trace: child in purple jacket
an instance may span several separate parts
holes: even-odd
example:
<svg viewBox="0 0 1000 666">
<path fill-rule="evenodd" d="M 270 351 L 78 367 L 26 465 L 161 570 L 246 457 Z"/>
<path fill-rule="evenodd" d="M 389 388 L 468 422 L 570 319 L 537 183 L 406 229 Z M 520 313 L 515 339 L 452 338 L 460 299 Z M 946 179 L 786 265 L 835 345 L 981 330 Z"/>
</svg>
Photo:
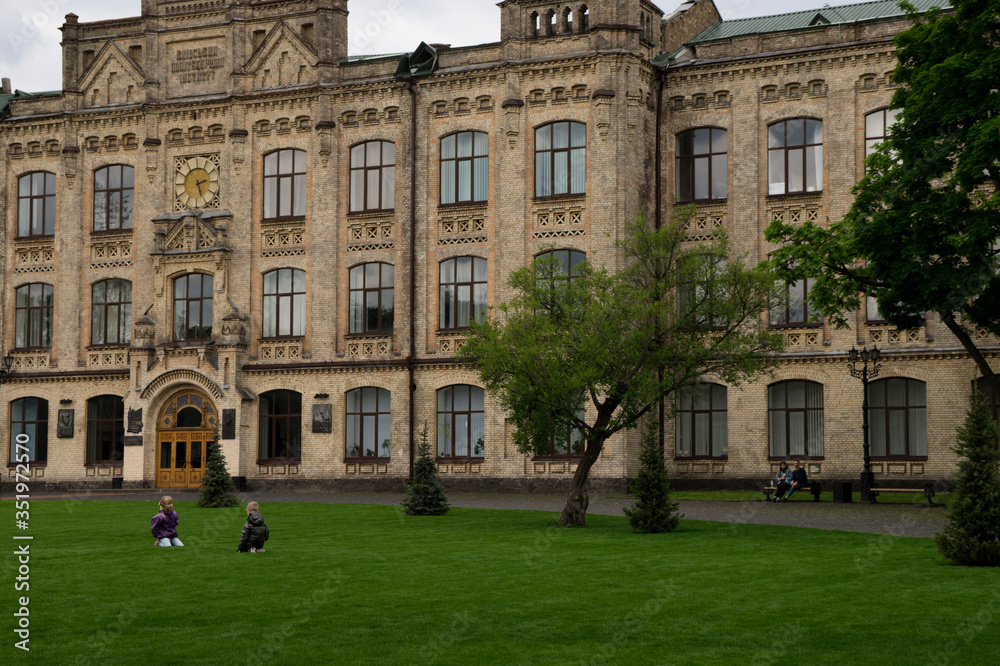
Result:
<svg viewBox="0 0 1000 666">
<path fill-rule="evenodd" d="M 159 501 L 160 511 L 151 519 L 151 530 L 155 539 L 154 546 L 162 546 L 167 547 L 184 545 L 177 537 L 177 526 L 179 519 L 177 512 L 173 510 L 173 502 L 171 496 L 165 496 Z"/>
</svg>

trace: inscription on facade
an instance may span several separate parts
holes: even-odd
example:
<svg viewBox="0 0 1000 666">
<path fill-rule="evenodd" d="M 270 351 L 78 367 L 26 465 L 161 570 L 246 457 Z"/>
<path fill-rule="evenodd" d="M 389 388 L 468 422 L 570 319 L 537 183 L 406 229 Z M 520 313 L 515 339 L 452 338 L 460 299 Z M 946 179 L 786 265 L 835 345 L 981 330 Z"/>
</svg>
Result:
<svg viewBox="0 0 1000 666">
<path fill-rule="evenodd" d="M 171 74 L 178 75 L 177 82 L 183 84 L 210 82 L 215 82 L 216 71 L 225 66 L 225 54 L 218 45 L 198 48 L 179 49 L 174 52 L 174 59 L 171 65 Z"/>
</svg>

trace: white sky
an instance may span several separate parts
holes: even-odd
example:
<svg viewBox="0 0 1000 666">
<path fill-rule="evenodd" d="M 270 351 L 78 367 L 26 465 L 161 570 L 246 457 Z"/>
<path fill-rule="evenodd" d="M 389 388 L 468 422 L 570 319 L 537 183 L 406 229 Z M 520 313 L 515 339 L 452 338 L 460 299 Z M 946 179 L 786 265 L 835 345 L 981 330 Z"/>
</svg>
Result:
<svg viewBox="0 0 1000 666">
<path fill-rule="evenodd" d="M 350 55 L 409 52 L 422 41 L 429 43 L 450 43 L 455 47 L 499 41 L 499 9 L 493 0 L 349 0 L 349 51 Z M 13 88 L 33 92 L 61 89 L 61 67 L 60 28 L 67 13 L 76 13 L 82 22 L 138 16 L 141 12 L 141 0 L 0 0 L 0 76 L 10 78 Z M 849 4 L 851 0 L 715 0 L 717 8 L 725 19 L 768 15 L 821 7 L 827 4 Z M 682 0 L 659 0 L 659 7 L 670 14 Z"/>
</svg>

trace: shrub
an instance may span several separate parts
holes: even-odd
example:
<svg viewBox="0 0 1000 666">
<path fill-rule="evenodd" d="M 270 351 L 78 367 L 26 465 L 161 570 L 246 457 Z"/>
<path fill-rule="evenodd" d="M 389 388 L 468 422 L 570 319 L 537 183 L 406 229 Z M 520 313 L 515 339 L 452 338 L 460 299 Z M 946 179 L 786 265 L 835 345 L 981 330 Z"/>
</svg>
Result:
<svg viewBox="0 0 1000 666">
<path fill-rule="evenodd" d="M 632 487 L 632 493 L 635 499 L 632 507 L 623 509 L 634 531 L 645 533 L 653 533 L 671 531 L 677 527 L 683 514 L 678 513 L 679 502 L 669 500 L 670 485 L 664 462 L 663 450 L 659 442 L 659 423 L 653 420 L 647 428 L 639 455 L 640 467 Z"/>
<path fill-rule="evenodd" d="M 1000 480 L 998 476 L 998 461 L 1000 454 L 997 449 L 998 428 L 992 417 L 986 398 L 977 392 L 973 396 L 964 424 L 958 428 L 955 452 L 965 459 L 959 461 L 954 499 L 948 511 L 948 524 L 935 538 L 938 548 L 945 557 L 957 564 L 968 566 L 1000 566 Z"/>
<path fill-rule="evenodd" d="M 418 447 L 419 456 L 414 465 L 413 479 L 407 488 L 407 496 L 401 503 L 405 508 L 405 513 L 409 515 L 445 515 L 450 509 L 443 489 L 437 477 L 437 469 L 435 460 L 431 457 L 426 422 L 420 434 L 420 443 Z"/>
</svg>

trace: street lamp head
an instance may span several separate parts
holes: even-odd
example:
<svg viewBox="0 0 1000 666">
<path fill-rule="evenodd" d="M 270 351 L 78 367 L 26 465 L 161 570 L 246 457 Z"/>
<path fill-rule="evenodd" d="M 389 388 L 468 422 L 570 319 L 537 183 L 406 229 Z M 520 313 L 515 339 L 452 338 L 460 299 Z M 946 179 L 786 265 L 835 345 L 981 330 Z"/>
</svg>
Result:
<svg viewBox="0 0 1000 666">
<path fill-rule="evenodd" d="M 851 362 L 853 363 L 857 362 L 858 358 L 858 351 L 853 345 L 849 352 L 849 357 Z"/>
<path fill-rule="evenodd" d="M 860 354 L 861 358 L 864 363 L 867 363 L 869 359 L 870 353 L 870 351 L 865 347 L 864 346 L 860 352 Z"/>
<path fill-rule="evenodd" d="M 877 363 L 880 357 L 880 351 L 877 346 L 873 346 L 871 353 L 871 358 L 873 363 Z"/>
<path fill-rule="evenodd" d="M 14 359 L 12 355 L 8 353 L 8 354 L 3 357 L 3 365 L 6 370 L 10 369 L 13 363 Z"/>
</svg>

